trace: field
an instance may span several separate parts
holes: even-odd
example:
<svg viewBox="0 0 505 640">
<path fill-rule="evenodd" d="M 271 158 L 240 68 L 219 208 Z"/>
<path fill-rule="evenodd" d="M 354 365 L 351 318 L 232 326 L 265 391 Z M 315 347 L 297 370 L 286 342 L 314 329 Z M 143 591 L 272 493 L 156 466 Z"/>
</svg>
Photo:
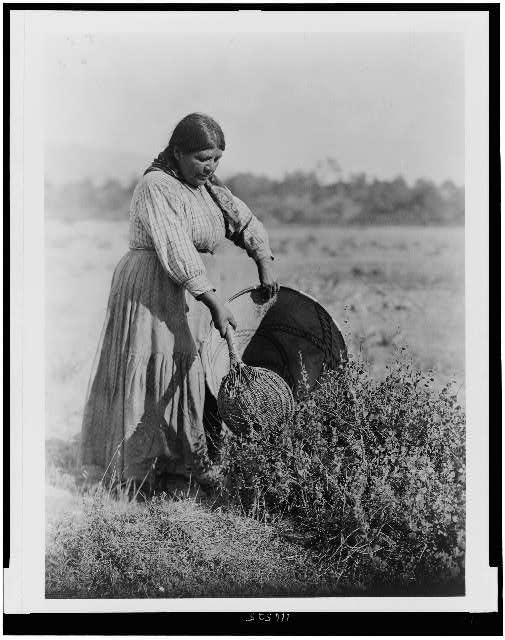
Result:
<svg viewBox="0 0 505 640">
<path fill-rule="evenodd" d="M 330 312 L 344 335 L 350 352 L 364 362 L 372 380 L 382 380 L 388 364 L 397 358 L 411 359 L 415 367 L 430 374 L 435 390 L 454 379 L 458 403 L 464 407 L 464 232 L 463 228 L 397 227 L 330 227 L 280 226 L 269 229 L 279 281 L 312 295 Z M 339 593 L 329 577 L 301 547 L 275 542 L 271 529 L 253 526 L 238 515 L 213 514 L 188 498 L 186 506 L 140 512 L 131 506 L 96 507 L 85 518 L 71 482 L 67 488 L 61 474 L 53 466 L 46 479 L 46 505 L 48 520 L 48 538 L 55 567 L 51 571 L 51 593 L 58 594 L 58 555 L 69 549 L 69 539 L 79 551 L 93 532 L 99 530 L 121 550 L 126 576 L 133 566 L 143 576 L 142 589 L 130 594 L 163 597 L 167 589 L 180 596 L 198 593 L 189 587 L 202 579 L 214 595 L 285 593 L 282 589 L 287 580 L 296 593 L 316 594 Z M 74 455 L 73 444 L 65 451 L 64 442 L 72 442 L 78 436 L 89 373 L 101 330 L 114 266 L 127 249 L 128 223 L 84 221 L 71 223 L 47 220 L 45 237 L 46 417 L 47 463 L 51 464 Z M 166 544 L 179 545 L 188 558 L 188 567 L 201 567 L 202 575 L 184 571 L 185 578 L 170 587 L 152 582 L 157 570 L 136 553 L 127 555 L 145 534 L 145 544 L 157 545 L 152 526 L 161 519 L 168 525 Z M 225 298 L 256 281 L 255 265 L 244 254 L 227 242 L 219 254 L 222 267 L 221 293 Z M 116 573 L 104 594 L 127 595 L 124 584 Z M 202 538 L 200 523 L 205 531 L 212 531 L 219 553 Z M 258 575 L 250 576 L 250 564 L 242 559 L 253 557 L 258 560 Z M 445 508 L 452 523 L 455 499 L 452 493 Z M 181 542 L 179 527 L 190 534 L 191 544 Z M 168 572 L 183 571 L 164 557 Z M 250 531 L 239 545 L 234 531 Z M 215 565 L 225 578 L 218 585 L 215 580 Z M 96 562 L 86 565 L 94 581 Z M 60 543 L 54 543 L 54 530 L 60 531 Z M 438 490 L 451 484 L 441 478 Z M 117 524 L 121 522 L 129 523 L 127 533 Z M 230 551 L 224 561 L 221 552 L 225 547 Z M 269 573 L 274 565 L 280 569 L 274 576 Z M 79 573 L 75 584 L 86 580 Z M 225 534 L 234 544 L 222 541 Z M 412 478 L 417 477 L 413 471 L 405 471 Z M 228 579 L 228 591 L 222 589 Z"/>
<path fill-rule="evenodd" d="M 315 297 L 331 314 L 341 329 L 351 352 L 362 355 L 369 363 L 374 374 L 380 375 L 386 363 L 397 354 L 400 347 L 406 346 L 416 365 L 423 370 L 434 369 L 436 378 L 442 383 L 454 377 L 464 390 L 464 230 L 460 228 L 394 227 L 342 228 L 284 226 L 270 229 L 270 236 L 280 282 L 295 287 Z M 69 224 L 51 221 L 46 226 L 46 401 L 47 405 L 46 436 L 67 437 L 78 434 L 88 378 L 104 318 L 109 288 L 115 264 L 127 249 L 127 223 L 86 221 Z M 221 292 L 226 297 L 257 281 L 254 263 L 229 242 L 220 250 L 222 269 Z"/>
</svg>

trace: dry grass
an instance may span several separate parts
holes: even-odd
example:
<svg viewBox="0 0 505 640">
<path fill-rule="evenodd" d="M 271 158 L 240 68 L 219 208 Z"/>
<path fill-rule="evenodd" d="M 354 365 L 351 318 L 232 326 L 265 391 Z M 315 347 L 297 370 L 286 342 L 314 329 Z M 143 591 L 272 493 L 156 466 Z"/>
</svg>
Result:
<svg viewBox="0 0 505 640">
<path fill-rule="evenodd" d="M 141 504 L 124 499 L 111 499 L 106 492 L 82 499 L 81 509 L 66 510 L 65 514 L 49 522 L 46 549 L 46 596 L 51 598 L 146 597 L 150 598 L 318 595 L 338 595 L 341 590 L 328 572 L 321 573 L 311 555 L 302 548 L 279 538 L 272 527 L 230 511 L 217 508 L 210 503 L 202 504 L 197 498 L 183 496 L 178 500 L 169 500 L 163 495 Z"/>
</svg>

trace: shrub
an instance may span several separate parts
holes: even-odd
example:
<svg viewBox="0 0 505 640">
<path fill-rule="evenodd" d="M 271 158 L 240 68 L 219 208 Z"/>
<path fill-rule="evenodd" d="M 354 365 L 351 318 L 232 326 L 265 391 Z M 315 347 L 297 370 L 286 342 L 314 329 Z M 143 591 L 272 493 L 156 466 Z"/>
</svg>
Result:
<svg viewBox="0 0 505 640">
<path fill-rule="evenodd" d="M 373 380 L 362 364 L 352 361 L 339 371 L 326 372 L 312 393 L 302 395 L 292 420 L 239 439 L 231 438 L 225 445 L 222 458 L 230 497 L 240 503 L 248 515 L 267 520 L 274 518 L 288 519 L 297 536 L 316 552 L 322 567 L 337 575 L 339 580 L 359 588 L 373 589 L 377 587 L 461 583 L 464 571 L 465 469 L 465 420 L 452 383 L 437 392 L 432 387 L 433 378 L 404 363 L 394 363 L 383 380 Z"/>
</svg>

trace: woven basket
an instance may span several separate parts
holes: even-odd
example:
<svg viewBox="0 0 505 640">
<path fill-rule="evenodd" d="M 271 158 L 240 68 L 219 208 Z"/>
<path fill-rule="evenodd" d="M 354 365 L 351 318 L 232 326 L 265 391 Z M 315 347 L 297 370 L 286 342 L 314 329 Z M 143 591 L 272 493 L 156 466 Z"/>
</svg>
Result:
<svg viewBox="0 0 505 640">
<path fill-rule="evenodd" d="M 290 419 L 294 410 L 294 400 L 291 390 L 285 381 L 278 375 L 272 371 L 261 367 L 252 367 L 244 364 L 239 356 L 235 342 L 233 329 L 228 325 L 226 336 L 230 357 L 230 370 L 221 383 L 217 399 L 219 412 L 226 425 L 236 434 L 245 434 L 252 428 L 262 428 L 284 423 Z"/>
<path fill-rule="evenodd" d="M 229 298 L 228 305 L 237 321 L 235 336 L 237 351 L 245 364 L 268 369 L 278 374 L 296 394 L 303 377 L 310 390 L 314 386 L 324 368 L 335 369 L 338 365 L 347 361 L 347 349 L 341 333 L 335 321 L 316 299 L 293 288 L 282 286 L 278 294 L 273 298 L 266 300 L 260 288 L 250 287 Z M 209 390 L 216 399 L 223 378 L 231 368 L 228 344 L 213 327 L 202 349 L 202 360 Z"/>
</svg>

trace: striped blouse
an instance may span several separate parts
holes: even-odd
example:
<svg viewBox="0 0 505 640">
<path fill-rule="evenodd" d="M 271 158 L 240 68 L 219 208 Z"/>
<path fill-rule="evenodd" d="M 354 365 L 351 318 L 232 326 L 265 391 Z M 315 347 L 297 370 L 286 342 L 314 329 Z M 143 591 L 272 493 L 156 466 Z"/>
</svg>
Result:
<svg viewBox="0 0 505 640">
<path fill-rule="evenodd" d="M 145 175 L 136 186 L 130 206 L 129 248 L 155 250 L 161 263 L 171 279 L 188 290 L 196 298 L 209 290 L 215 290 L 207 275 L 205 267 L 199 253 L 213 252 L 229 233 L 223 214 L 204 186 L 192 187 L 161 171 L 154 171 Z M 245 250 L 253 259 L 272 258 L 266 231 L 261 222 L 254 215 L 240 238 L 233 241 Z M 237 207 L 247 220 L 251 212 L 244 203 L 234 196 Z"/>
</svg>

